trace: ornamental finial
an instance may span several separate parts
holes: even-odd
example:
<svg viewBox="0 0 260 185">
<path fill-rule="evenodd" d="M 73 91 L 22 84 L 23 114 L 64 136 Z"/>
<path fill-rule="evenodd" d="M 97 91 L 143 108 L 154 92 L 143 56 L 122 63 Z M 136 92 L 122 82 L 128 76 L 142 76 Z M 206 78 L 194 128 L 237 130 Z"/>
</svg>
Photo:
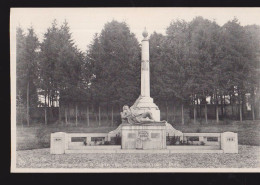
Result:
<svg viewBox="0 0 260 185">
<path fill-rule="evenodd" d="M 148 35 L 148 31 L 147 33 L 146 26 L 142 34 L 145 39 Z"/>
</svg>

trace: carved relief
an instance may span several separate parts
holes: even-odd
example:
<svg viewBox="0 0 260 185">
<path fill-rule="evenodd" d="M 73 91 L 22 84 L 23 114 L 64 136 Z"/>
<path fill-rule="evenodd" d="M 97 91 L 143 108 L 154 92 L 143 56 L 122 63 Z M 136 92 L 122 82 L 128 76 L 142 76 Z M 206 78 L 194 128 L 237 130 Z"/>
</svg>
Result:
<svg viewBox="0 0 260 185">
<path fill-rule="evenodd" d="M 149 62 L 147 61 L 142 61 L 141 66 L 142 70 L 144 71 L 148 71 L 149 69 Z"/>
</svg>

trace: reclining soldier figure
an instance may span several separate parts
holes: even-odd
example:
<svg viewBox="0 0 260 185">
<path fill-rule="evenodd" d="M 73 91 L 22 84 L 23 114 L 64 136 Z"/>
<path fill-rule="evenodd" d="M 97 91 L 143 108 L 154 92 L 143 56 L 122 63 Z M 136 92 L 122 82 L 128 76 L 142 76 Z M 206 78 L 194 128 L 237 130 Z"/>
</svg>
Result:
<svg viewBox="0 0 260 185">
<path fill-rule="evenodd" d="M 145 122 L 148 123 L 155 122 L 155 121 L 151 112 L 148 111 L 140 114 L 141 113 L 136 113 L 134 110 L 129 108 L 129 106 L 125 105 L 123 107 L 123 112 L 119 113 L 121 114 L 122 122 L 123 123 L 136 124 L 140 124 Z"/>
</svg>

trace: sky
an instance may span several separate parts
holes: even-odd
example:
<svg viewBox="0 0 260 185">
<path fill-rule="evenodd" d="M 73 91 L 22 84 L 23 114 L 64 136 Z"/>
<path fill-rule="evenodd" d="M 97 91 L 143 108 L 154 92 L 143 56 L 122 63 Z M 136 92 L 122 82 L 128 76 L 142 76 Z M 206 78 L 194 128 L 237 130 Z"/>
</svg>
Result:
<svg viewBox="0 0 260 185">
<path fill-rule="evenodd" d="M 201 16 L 210 20 L 214 20 L 221 26 L 235 17 L 237 18 L 242 26 L 255 24 L 260 25 L 260 8 L 12 8 L 11 11 L 10 29 L 14 31 L 19 24 L 25 31 L 32 25 L 40 41 L 43 39 L 43 35 L 51 25 L 51 24 L 55 18 L 59 26 L 66 20 L 67 21 L 71 31 L 73 40 L 80 50 L 84 52 L 93 39 L 95 33 L 100 33 L 106 23 L 113 20 L 121 21 L 125 21 L 128 25 L 130 29 L 136 36 L 140 43 L 142 39 L 142 33 L 145 26 L 149 34 L 155 32 L 165 34 L 166 29 L 170 24 L 171 21 L 179 19 L 180 20 L 190 21 L 197 16 Z"/>
</svg>

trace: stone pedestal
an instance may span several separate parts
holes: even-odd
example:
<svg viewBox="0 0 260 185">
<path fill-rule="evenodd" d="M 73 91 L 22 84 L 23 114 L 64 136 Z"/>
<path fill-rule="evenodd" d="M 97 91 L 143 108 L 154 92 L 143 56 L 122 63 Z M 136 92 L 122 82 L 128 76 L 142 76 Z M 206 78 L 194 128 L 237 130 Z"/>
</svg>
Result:
<svg viewBox="0 0 260 185">
<path fill-rule="evenodd" d="M 160 111 L 157 105 L 153 102 L 153 98 L 149 97 L 142 96 L 140 95 L 138 99 L 135 102 L 131 108 L 135 110 L 135 112 L 137 112 L 141 114 L 141 113 L 148 112 L 148 111 L 152 113 L 153 116 L 155 121 L 160 121 Z"/>
<path fill-rule="evenodd" d="M 122 132 L 122 149 L 144 149 L 142 150 L 149 149 L 166 149 L 166 128 L 165 123 L 158 123 L 154 122 L 156 123 L 152 123 L 140 125 L 136 125 L 122 124 L 122 128 L 121 126 Z"/>
<path fill-rule="evenodd" d="M 225 133 L 221 133 L 221 148 L 224 152 L 225 153 L 238 153 L 238 138 L 237 133 L 229 132 L 223 132 Z"/>
<path fill-rule="evenodd" d="M 51 136 L 50 149 L 50 153 L 53 154 L 64 154 L 66 149 L 68 148 L 68 145 L 67 134 L 63 132 L 55 132 L 57 133 L 52 133 Z"/>
</svg>

